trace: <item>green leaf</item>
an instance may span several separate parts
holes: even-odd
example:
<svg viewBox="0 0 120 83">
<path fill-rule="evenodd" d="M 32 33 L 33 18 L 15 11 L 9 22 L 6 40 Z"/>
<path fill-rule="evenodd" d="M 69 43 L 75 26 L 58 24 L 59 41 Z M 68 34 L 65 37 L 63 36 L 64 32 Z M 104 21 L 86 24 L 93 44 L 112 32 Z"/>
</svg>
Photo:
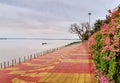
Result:
<svg viewBox="0 0 120 83">
<path fill-rule="evenodd" d="M 120 37 L 120 33 L 118 33 L 117 36 Z"/>
<path fill-rule="evenodd" d="M 96 42 L 100 42 L 100 40 L 102 37 L 103 36 L 99 33 L 97 34 L 96 35 L 96 39 L 95 37 Z"/>
</svg>

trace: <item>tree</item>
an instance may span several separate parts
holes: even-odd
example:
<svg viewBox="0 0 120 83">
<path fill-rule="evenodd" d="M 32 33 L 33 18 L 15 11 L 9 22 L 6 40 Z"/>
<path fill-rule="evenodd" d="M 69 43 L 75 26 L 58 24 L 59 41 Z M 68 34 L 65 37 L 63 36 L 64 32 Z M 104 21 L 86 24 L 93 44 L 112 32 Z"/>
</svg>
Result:
<svg viewBox="0 0 120 83">
<path fill-rule="evenodd" d="M 99 19 L 98 21 L 97 19 L 94 25 L 94 32 L 99 31 L 102 24 L 102 20 Z"/>
<path fill-rule="evenodd" d="M 89 23 L 86 22 L 84 23 L 79 24 L 79 25 L 75 23 L 76 24 L 71 24 L 69 31 L 72 33 L 79 35 L 78 36 L 82 41 L 82 43 L 89 34 L 90 29 L 89 28 Z"/>
</svg>

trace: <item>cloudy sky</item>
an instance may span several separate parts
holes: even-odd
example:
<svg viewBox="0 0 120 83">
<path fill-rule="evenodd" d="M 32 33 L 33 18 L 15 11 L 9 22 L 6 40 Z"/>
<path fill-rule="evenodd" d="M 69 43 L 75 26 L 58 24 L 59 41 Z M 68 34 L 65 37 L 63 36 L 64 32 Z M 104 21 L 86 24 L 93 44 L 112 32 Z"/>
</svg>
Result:
<svg viewBox="0 0 120 83">
<path fill-rule="evenodd" d="M 92 13 L 91 18 L 92 23 L 96 22 L 94 21 L 96 20 L 100 18 L 100 19 L 104 19 L 106 14 L 107 14 L 107 10 L 112 9 L 113 9 L 119 5 L 120 0 L 0 0 L 0 37 L 25 37 L 44 38 L 77 38 L 77 36 L 69 33 L 68 30 L 69 27 L 71 23 L 76 23 L 87 22 L 88 20 L 88 12 L 90 12 Z"/>
</svg>

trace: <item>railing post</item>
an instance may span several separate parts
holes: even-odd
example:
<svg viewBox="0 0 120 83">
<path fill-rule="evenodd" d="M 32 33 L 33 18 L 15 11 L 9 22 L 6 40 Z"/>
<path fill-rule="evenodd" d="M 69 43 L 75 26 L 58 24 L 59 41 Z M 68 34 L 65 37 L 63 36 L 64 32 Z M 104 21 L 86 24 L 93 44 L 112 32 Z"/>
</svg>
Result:
<svg viewBox="0 0 120 83">
<path fill-rule="evenodd" d="M 19 65 L 21 62 L 21 58 L 19 56 Z"/>
<path fill-rule="evenodd" d="M 6 62 L 4 60 L 4 70 L 6 67 Z"/>
<path fill-rule="evenodd" d="M 12 58 L 12 67 L 14 64 L 14 60 Z"/>
<path fill-rule="evenodd" d="M 9 68 L 9 61 L 7 61 L 7 65 Z"/>
<path fill-rule="evenodd" d="M 14 59 L 15 65 L 16 63 L 16 59 Z"/>
<path fill-rule="evenodd" d="M 29 54 L 28 56 L 28 60 L 30 60 Z"/>
<path fill-rule="evenodd" d="M 1 64 L 1 70 L 2 68 L 2 62 Z"/>
<path fill-rule="evenodd" d="M 24 57 L 24 63 L 26 60 L 25 55 Z"/>
<path fill-rule="evenodd" d="M 35 52 L 34 54 L 34 58 L 36 58 Z"/>
<path fill-rule="evenodd" d="M 30 55 L 30 59 L 32 59 L 32 55 Z"/>
</svg>

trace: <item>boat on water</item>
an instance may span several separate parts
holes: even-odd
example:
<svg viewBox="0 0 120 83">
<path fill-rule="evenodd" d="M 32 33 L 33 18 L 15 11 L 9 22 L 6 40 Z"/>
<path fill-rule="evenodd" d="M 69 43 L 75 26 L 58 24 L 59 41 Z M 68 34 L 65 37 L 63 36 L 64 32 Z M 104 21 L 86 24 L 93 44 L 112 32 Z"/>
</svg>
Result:
<svg viewBox="0 0 120 83">
<path fill-rule="evenodd" d="M 43 41 L 42 45 L 46 45 L 48 43 L 44 42 Z"/>
</svg>

